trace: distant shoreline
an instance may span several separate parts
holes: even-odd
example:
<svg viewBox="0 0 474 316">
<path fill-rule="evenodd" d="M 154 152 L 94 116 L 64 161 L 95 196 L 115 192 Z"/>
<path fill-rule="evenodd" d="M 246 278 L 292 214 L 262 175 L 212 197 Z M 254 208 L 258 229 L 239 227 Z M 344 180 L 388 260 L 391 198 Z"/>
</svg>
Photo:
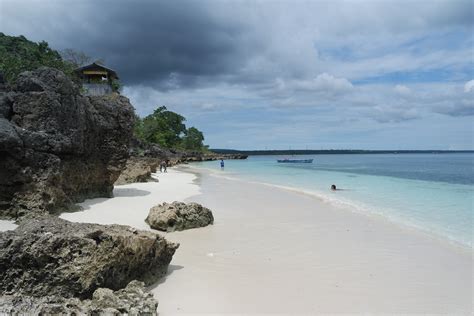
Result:
<svg viewBox="0 0 474 316">
<path fill-rule="evenodd" d="M 219 154 L 230 154 L 257 155 L 316 155 L 339 154 L 442 154 L 465 153 L 474 153 L 474 150 L 244 150 L 222 149 L 209 149 L 213 152 Z"/>
</svg>

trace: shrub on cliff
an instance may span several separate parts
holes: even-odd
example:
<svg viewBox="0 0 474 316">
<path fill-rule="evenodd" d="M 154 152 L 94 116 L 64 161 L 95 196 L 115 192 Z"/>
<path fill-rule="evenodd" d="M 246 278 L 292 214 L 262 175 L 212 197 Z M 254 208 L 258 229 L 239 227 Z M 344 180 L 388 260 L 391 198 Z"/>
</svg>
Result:
<svg viewBox="0 0 474 316">
<path fill-rule="evenodd" d="M 8 36 L 0 32 L 0 70 L 3 74 L 5 79 L 8 83 L 13 83 L 21 72 L 34 70 L 40 67 L 45 66 L 57 69 L 63 71 L 68 77 L 73 78 L 74 65 L 71 63 L 63 60 L 59 52 L 49 47 L 48 43 L 44 41 L 37 43 L 30 41 L 23 36 Z"/>
</svg>

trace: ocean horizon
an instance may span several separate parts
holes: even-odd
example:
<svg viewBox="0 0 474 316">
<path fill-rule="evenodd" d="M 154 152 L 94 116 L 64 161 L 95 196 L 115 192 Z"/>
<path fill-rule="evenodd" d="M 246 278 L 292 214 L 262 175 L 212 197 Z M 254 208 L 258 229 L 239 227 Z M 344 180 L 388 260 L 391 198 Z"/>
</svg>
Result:
<svg viewBox="0 0 474 316">
<path fill-rule="evenodd" d="M 473 224 L 474 212 L 473 208 L 474 186 L 474 153 L 457 153 L 445 154 L 415 153 L 411 154 L 380 154 L 376 155 L 352 154 L 299 155 L 294 158 L 315 159 L 312 164 L 287 164 L 277 163 L 277 159 L 290 157 L 281 155 L 259 156 L 249 156 L 247 160 L 227 160 L 222 171 L 217 161 L 196 162 L 194 166 L 213 170 L 215 175 L 280 186 L 309 194 L 327 203 L 353 211 L 373 215 L 379 215 L 395 223 L 414 228 L 467 247 L 473 247 Z M 330 190 L 332 183 L 339 189 L 335 192 Z"/>
</svg>

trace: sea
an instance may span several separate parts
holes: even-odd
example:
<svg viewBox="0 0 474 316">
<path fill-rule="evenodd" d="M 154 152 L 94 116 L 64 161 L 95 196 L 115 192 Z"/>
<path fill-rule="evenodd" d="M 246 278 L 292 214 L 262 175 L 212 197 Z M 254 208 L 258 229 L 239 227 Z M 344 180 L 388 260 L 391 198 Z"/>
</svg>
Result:
<svg viewBox="0 0 474 316">
<path fill-rule="evenodd" d="M 391 221 L 427 232 L 451 242 L 472 248 L 474 236 L 474 153 L 414 153 L 410 154 L 338 154 L 283 156 L 250 156 L 245 160 L 226 160 L 224 169 L 220 168 L 219 160 L 194 163 L 194 167 L 211 169 L 215 175 L 289 188 L 309 194 L 324 202 L 356 212 L 360 212 L 369 215 L 380 215 Z M 277 159 L 283 158 L 298 159 L 314 159 L 313 163 L 278 163 Z M 333 191 L 329 189 L 333 183 L 339 190 Z"/>
</svg>

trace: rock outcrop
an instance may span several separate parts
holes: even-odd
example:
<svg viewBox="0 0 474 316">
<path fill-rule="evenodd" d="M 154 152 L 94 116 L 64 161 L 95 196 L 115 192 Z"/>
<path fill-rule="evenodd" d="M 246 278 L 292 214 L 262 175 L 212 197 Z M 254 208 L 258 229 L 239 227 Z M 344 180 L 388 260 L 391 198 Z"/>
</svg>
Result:
<svg viewBox="0 0 474 316">
<path fill-rule="evenodd" d="M 147 143 L 135 137 L 134 136 L 131 140 L 129 147 L 130 149 L 130 156 L 133 157 L 154 158 L 155 159 L 165 160 L 169 159 L 180 156 L 174 151 L 162 148 L 159 145 L 151 143 Z"/>
<path fill-rule="evenodd" d="M 129 145 L 129 152 L 130 156 L 126 163 L 125 167 L 119 177 L 114 184 L 119 185 L 140 182 L 157 181 L 151 177 L 151 174 L 157 172 L 157 169 L 162 161 L 174 161 L 178 159 L 176 153 L 162 148 L 156 144 L 146 143 L 133 136 Z"/>
<path fill-rule="evenodd" d="M 150 209 L 149 214 L 145 221 L 154 229 L 171 232 L 177 230 L 182 230 L 194 228 L 203 227 L 213 223 L 214 219 L 211 211 L 199 204 L 195 203 L 190 203 L 174 202 L 170 204 L 166 203 L 155 206 Z"/>
<path fill-rule="evenodd" d="M 160 161 L 158 159 L 143 157 L 130 157 L 127 161 L 124 169 L 117 180 L 116 179 L 115 185 L 120 185 L 139 182 L 147 182 L 152 180 L 151 174 L 156 172 Z"/>
<path fill-rule="evenodd" d="M 14 294 L 35 296 L 56 295 L 67 298 L 76 297 L 83 299 L 90 298 L 96 289 L 103 287 L 115 290 L 123 289 L 131 280 L 139 280 L 150 284 L 165 273 L 175 251 L 180 245 L 168 242 L 156 233 L 137 230 L 127 226 L 74 223 L 51 216 L 39 218 L 24 219 L 14 231 L 0 233 L 0 295 L 10 295 Z"/>
<path fill-rule="evenodd" d="M 247 155 L 239 154 L 225 154 L 209 153 L 191 152 L 187 152 L 185 153 L 181 153 L 180 157 L 178 162 L 188 162 L 207 161 L 222 160 L 220 159 L 227 160 L 234 160 L 247 159 L 248 157 Z"/>
<path fill-rule="evenodd" d="M 30 212 L 53 212 L 64 209 L 86 198 L 101 197 L 111 197 L 113 184 L 121 172 L 128 157 L 128 147 L 131 138 L 134 113 L 128 99 L 117 94 L 98 97 L 85 97 L 81 95 L 79 87 L 69 79 L 60 71 L 50 68 L 41 68 L 35 71 L 22 73 L 9 91 L 0 92 L 0 217 L 18 217 Z"/>
<path fill-rule="evenodd" d="M 151 293 L 147 292 L 143 282 L 133 281 L 128 284 L 126 288 L 116 291 L 106 288 L 98 288 L 93 294 L 91 299 L 81 300 L 77 298 L 66 298 L 62 296 L 54 296 L 50 295 L 42 297 L 36 297 L 20 295 L 0 296 L 0 314 L 13 315 L 117 315 L 122 315 L 126 314 L 135 316 L 142 315 L 157 315 L 157 309 L 158 303 Z"/>
</svg>

